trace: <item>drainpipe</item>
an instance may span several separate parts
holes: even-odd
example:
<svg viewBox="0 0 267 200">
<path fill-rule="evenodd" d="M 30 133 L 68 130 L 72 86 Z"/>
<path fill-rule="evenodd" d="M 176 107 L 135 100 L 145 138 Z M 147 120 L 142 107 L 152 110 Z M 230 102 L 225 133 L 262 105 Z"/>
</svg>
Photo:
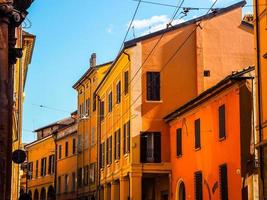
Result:
<svg viewBox="0 0 267 200">
<path fill-rule="evenodd" d="M 260 190 L 264 192 L 263 187 L 264 189 L 264 176 L 263 178 L 264 170 L 264 163 L 263 152 L 263 148 L 261 144 L 262 140 L 262 125 L 261 100 L 261 76 L 260 49 L 260 44 L 259 37 L 260 39 L 259 24 L 259 4 L 258 0 L 255 0 L 255 4 L 256 28 L 256 41 L 257 59 L 257 74 L 258 82 L 257 87 L 258 91 L 257 95 L 258 99 L 257 104 L 258 102 L 258 115 L 259 139 L 259 154 L 260 172 L 260 176 L 262 184 L 260 184 Z"/>
<path fill-rule="evenodd" d="M 101 130 L 100 113 L 99 115 L 98 109 L 100 109 L 100 104 L 101 100 L 99 96 L 98 95 L 96 96 L 97 100 L 97 104 L 98 106 L 96 107 L 97 123 L 97 159 L 98 157 L 97 162 L 98 162 L 97 165 L 97 188 L 98 200 L 101 200 L 100 196 L 101 190 L 101 185 L 100 187 L 101 183 L 100 185 L 101 182 L 100 177 L 101 179 L 100 172 L 100 156 L 101 158 L 100 152 L 101 136 Z"/>
</svg>

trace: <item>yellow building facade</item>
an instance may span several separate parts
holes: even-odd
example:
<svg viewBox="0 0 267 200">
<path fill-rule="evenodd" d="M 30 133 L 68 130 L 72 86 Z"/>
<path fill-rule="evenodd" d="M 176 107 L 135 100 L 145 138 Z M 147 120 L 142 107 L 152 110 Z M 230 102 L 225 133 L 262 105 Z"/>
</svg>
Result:
<svg viewBox="0 0 267 200">
<path fill-rule="evenodd" d="M 90 66 L 86 73 L 72 86 L 77 91 L 78 97 L 78 129 L 77 138 L 78 136 L 77 145 L 77 199 L 96 198 L 97 188 L 97 160 L 98 156 L 97 139 L 97 110 L 96 106 L 97 100 L 94 92 L 96 88 L 104 76 L 109 67 L 112 62 L 105 63 L 100 65 L 96 65 L 96 55 L 92 54 L 90 61 Z"/>
<path fill-rule="evenodd" d="M 257 111 L 256 115 L 257 121 L 257 136 L 256 140 L 257 144 L 256 146 L 259 150 L 260 172 L 259 180 L 260 186 L 260 199 L 267 199 L 267 169 L 266 165 L 267 161 L 267 0 L 254 0 L 254 26 L 256 50 L 256 67 L 257 99 Z"/>
<path fill-rule="evenodd" d="M 22 48 L 22 54 L 23 52 L 22 58 L 18 59 L 14 67 L 14 72 L 13 95 L 14 99 L 13 106 L 13 114 L 12 112 L 13 124 L 12 129 L 13 133 L 12 137 L 13 141 L 13 145 L 12 147 L 13 151 L 18 149 L 22 149 L 22 123 L 23 109 L 24 95 L 24 91 L 28 68 L 31 62 L 35 41 L 35 36 L 22 30 L 22 28 L 20 27 L 16 29 L 17 44 L 16 45 L 17 48 Z M 11 195 L 11 199 L 15 200 L 19 198 L 20 192 L 20 185 L 19 181 L 20 177 L 20 165 L 12 163 L 12 178 Z M 21 192 L 26 192 L 25 189 L 22 188 Z"/>
<path fill-rule="evenodd" d="M 55 137 L 56 145 L 56 161 L 55 165 L 56 171 L 55 173 L 56 179 L 55 181 L 57 186 L 56 188 L 57 192 L 56 199 L 61 200 L 67 200 L 76 199 L 77 193 L 77 121 L 74 119 L 72 123 L 58 130 L 53 133 L 57 136 Z"/>
<path fill-rule="evenodd" d="M 70 126 L 74 121 L 73 117 L 69 117 L 45 126 L 36 130 L 35 131 L 37 135 L 37 140 L 24 146 L 27 154 L 27 171 L 26 190 L 33 200 L 52 200 L 56 198 L 55 184 L 56 180 L 55 178 L 56 168 L 56 152 L 58 151 L 55 140 L 58 132 Z"/>
</svg>

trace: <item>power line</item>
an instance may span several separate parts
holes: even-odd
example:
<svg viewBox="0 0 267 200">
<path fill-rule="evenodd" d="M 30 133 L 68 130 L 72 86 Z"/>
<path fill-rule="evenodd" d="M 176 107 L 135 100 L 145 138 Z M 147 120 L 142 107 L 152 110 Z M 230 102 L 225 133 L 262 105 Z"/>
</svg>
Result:
<svg viewBox="0 0 267 200">
<path fill-rule="evenodd" d="M 141 0 L 135 0 L 139 2 L 138 3 L 133 16 L 127 30 L 125 35 L 121 46 L 119 52 L 122 50 L 124 43 L 126 40 L 129 32 L 132 26 L 132 24 L 135 18 L 141 3 Z"/>
<path fill-rule="evenodd" d="M 165 32 L 163 32 L 158 40 L 149 53 L 141 65 L 133 76 L 129 82 L 128 86 L 128 90 L 129 89 L 132 82 L 136 76 L 142 68 L 154 51 L 159 43 L 161 41 L 165 34 Z M 175 9 L 172 17 L 166 28 L 167 30 L 175 18 L 183 4 L 185 0 L 180 0 L 178 3 L 178 4 Z M 106 112 L 108 113 L 103 117 L 105 119 L 108 115 L 110 113 Z M 112 107 L 112 109 L 114 108 L 116 104 L 115 103 Z M 129 64 L 129 60 L 126 65 L 123 68 Z M 120 97 L 121 98 L 123 94 L 121 92 Z"/>
<path fill-rule="evenodd" d="M 41 108 L 51 110 L 60 112 L 65 113 L 70 113 L 72 112 L 68 111 L 61 109 L 56 108 L 47 106 L 46 105 L 38 104 L 31 104 L 31 105 Z"/>
<path fill-rule="evenodd" d="M 141 0 L 142 3 L 157 5 L 161 6 L 170 7 L 176 7 L 175 5 L 163 3 L 156 2 L 144 0 Z M 211 8 L 205 7 L 180 7 L 183 9 L 198 10 L 208 10 Z M 255 5 L 244 5 L 246 6 L 242 6 L 245 7 L 252 7 Z M 261 4 L 258 6 L 266 6 L 267 4 Z M 212 8 L 215 9 L 220 9 L 224 7 L 218 7 L 216 8 Z M 134 1 L 140 1 L 138 0 L 131 0 Z"/>
<path fill-rule="evenodd" d="M 162 72 L 165 68 L 177 54 L 182 48 L 193 34 L 197 29 L 200 25 L 200 23 L 198 23 L 196 27 L 188 36 L 184 41 L 176 50 L 167 61 L 163 66 L 161 70 L 159 71 Z M 121 120 L 124 115 L 128 113 L 128 112 L 131 108 L 137 101 L 141 96 L 142 98 L 142 95 L 145 90 L 142 90 L 139 96 L 133 101 L 129 107 L 116 122 L 112 124 L 111 128 L 107 131 L 105 132 L 110 132 L 110 131 L 113 127 L 113 126 L 119 122 L 119 120 Z M 207 14 L 212 10 L 214 6 L 217 2 L 219 0 L 215 0 L 209 9 L 208 8 Z M 150 82 L 155 81 L 156 77 L 154 77 L 154 79 Z M 203 29 L 203 26 L 202 27 Z"/>
</svg>

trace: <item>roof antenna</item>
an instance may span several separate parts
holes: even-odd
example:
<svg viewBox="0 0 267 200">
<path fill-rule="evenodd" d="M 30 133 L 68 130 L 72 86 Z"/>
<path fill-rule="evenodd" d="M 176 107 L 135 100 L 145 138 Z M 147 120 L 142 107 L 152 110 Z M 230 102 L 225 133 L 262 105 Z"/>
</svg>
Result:
<svg viewBox="0 0 267 200">
<path fill-rule="evenodd" d="M 135 31 L 135 27 L 133 26 L 132 25 L 133 35 L 134 40 L 136 38 Z"/>
</svg>

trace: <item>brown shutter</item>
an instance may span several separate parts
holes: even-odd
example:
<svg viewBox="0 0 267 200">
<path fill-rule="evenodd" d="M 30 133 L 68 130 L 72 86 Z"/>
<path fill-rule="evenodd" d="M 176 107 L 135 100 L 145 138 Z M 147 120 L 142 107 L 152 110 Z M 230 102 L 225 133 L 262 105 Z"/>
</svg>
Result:
<svg viewBox="0 0 267 200">
<path fill-rule="evenodd" d="M 176 130 L 176 150 L 177 150 L 176 154 L 177 156 L 181 156 L 182 154 L 182 129 L 180 128 Z"/>
<path fill-rule="evenodd" d="M 197 172 L 196 171 L 194 176 L 196 177 L 194 178 L 195 184 L 194 182 L 195 188 L 195 200 L 201 200 L 203 199 L 203 195 L 202 180 L 202 172 L 200 171 Z"/>
<path fill-rule="evenodd" d="M 124 73 L 124 93 L 125 95 L 128 94 L 129 80 L 129 72 L 127 71 L 125 72 Z"/>
<path fill-rule="evenodd" d="M 200 119 L 196 119 L 198 120 L 195 120 L 195 149 L 197 149 L 201 147 L 201 143 L 200 132 Z"/>
<path fill-rule="evenodd" d="M 140 162 L 143 163 L 147 162 L 147 134 L 145 133 L 141 133 L 140 136 Z"/>
<path fill-rule="evenodd" d="M 155 158 L 154 162 L 156 163 L 160 163 L 161 161 L 161 134 L 159 132 L 155 132 L 157 133 L 154 133 L 153 138 L 154 136 L 154 145 L 153 143 L 154 151 L 154 160 Z"/>
<path fill-rule="evenodd" d="M 223 105 L 219 107 L 219 137 L 220 139 L 225 138 L 226 134 L 225 127 L 225 105 Z"/>
<path fill-rule="evenodd" d="M 228 200 L 228 185 L 227 170 L 227 166 L 228 165 L 224 164 L 220 166 L 219 167 L 220 186 L 220 199 L 223 200 Z"/>
</svg>

